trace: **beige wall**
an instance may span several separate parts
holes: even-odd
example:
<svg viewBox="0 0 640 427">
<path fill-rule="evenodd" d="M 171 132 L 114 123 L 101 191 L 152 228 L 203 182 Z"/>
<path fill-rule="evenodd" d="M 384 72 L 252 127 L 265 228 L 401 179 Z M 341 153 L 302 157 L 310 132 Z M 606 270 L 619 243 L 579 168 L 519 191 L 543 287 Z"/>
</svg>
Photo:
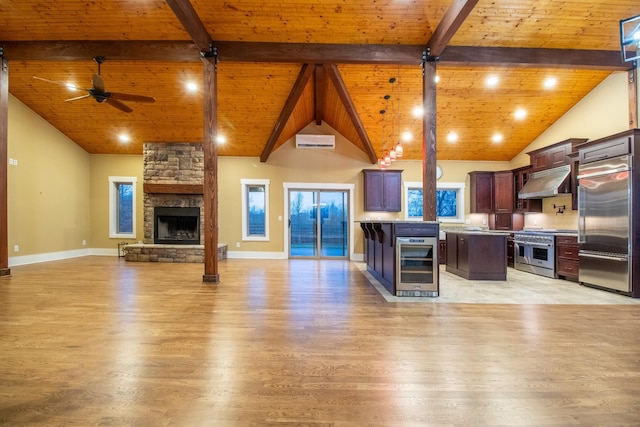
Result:
<svg viewBox="0 0 640 427">
<path fill-rule="evenodd" d="M 90 171 L 89 154 L 13 97 L 9 95 L 8 132 L 8 158 L 17 160 L 19 164 L 8 166 L 8 233 L 10 266 L 20 262 L 20 258 L 40 254 L 79 250 L 90 247 Z M 19 252 L 14 251 L 15 245 L 19 246 Z"/>
<path fill-rule="evenodd" d="M 9 166 L 9 232 L 10 256 L 83 249 L 82 240 L 97 253 L 106 249 L 114 253 L 120 239 L 110 239 L 108 232 L 108 176 L 138 176 L 137 195 L 137 237 L 131 241 L 142 241 L 142 156 L 89 155 L 14 98 L 9 99 L 9 156 L 18 160 L 19 166 Z M 228 244 L 230 251 L 246 252 L 282 253 L 285 247 L 285 228 L 284 183 L 337 183 L 354 185 L 354 217 L 355 221 L 370 217 L 388 219 L 405 218 L 403 213 L 372 213 L 363 211 L 362 168 L 376 168 L 360 150 L 338 135 L 335 150 L 295 149 L 293 139 L 273 152 L 267 163 L 261 163 L 258 158 L 219 158 L 219 241 Z M 528 163 L 528 151 L 573 137 L 597 138 L 628 129 L 628 106 L 626 73 L 614 73 L 510 162 L 482 162 L 438 161 L 444 172 L 440 182 L 465 182 L 465 212 L 472 225 L 484 225 L 486 215 L 469 215 L 469 185 L 468 172 L 475 170 L 493 171 L 511 169 Z M 243 178 L 270 179 L 270 242 L 243 242 L 241 232 L 241 182 Z M 543 214 L 526 214 L 525 225 L 531 227 L 560 228 L 576 228 L 577 214 L 568 209 L 564 214 L 556 214 L 552 204 L 570 206 L 570 199 L 567 195 L 543 200 Z M 403 181 L 422 181 L 422 161 L 397 161 L 391 168 L 403 170 Z M 328 125 L 311 124 L 300 133 L 335 133 Z M 355 223 L 355 254 L 362 253 L 361 234 Z M 12 250 L 17 243 L 21 251 L 16 254 Z"/>
</svg>

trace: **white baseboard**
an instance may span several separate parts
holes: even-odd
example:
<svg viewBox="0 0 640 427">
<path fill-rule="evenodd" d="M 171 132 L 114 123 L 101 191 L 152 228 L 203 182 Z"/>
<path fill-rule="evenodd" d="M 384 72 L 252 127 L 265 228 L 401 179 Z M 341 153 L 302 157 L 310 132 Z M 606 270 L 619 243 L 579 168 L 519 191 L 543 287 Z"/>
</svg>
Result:
<svg viewBox="0 0 640 427">
<path fill-rule="evenodd" d="M 91 255 L 91 249 L 81 249 L 77 250 L 54 252 L 30 255 L 11 257 L 8 258 L 9 267 L 23 265 L 45 262 L 67 259 Z"/>
<path fill-rule="evenodd" d="M 23 265 L 45 262 L 67 259 L 85 256 L 118 256 L 118 250 L 111 248 L 92 248 L 58 252 L 12 257 L 8 258 L 9 267 Z M 227 259 L 288 259 L 287 253 L 282 252 L 275 252 L 227 251 Z M 353 254 L 349 260 L 359 262 L 364 261 L 364 254 Z"/>
<path fill-rule="evenodd" d="M 227 251 L 227 258 L 230 259 L 287 259 L 286 253 L 282 252 L 264 252 L 256 251 L 258 252 L 244 251 Z"/>
</svg>

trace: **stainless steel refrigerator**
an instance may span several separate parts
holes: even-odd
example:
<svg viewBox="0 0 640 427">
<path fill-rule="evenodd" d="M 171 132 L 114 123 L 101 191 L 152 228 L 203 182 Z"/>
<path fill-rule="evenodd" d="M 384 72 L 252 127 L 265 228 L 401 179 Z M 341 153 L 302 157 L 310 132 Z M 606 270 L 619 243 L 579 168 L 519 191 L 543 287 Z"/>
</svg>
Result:
<svg viewBox="0 0 640 427">
<path fill-rule="evenodd" d="M 630 239 L 632 195 L 631 187 L 632 181 L 631 155 L 625 155 L 579 165 L 578 204 L 579 281 L 586 285 L 607 289 L 626 294 L 631 294 L 631 263 L 632 248 Z"/>
</svg>

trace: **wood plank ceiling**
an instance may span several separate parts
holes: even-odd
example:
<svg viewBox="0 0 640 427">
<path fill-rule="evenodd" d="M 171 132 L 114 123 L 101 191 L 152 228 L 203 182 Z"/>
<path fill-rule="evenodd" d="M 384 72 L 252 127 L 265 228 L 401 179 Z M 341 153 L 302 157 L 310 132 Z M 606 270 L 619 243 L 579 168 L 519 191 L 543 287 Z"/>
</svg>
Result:
<svg viewBox="0 0 640 427">
<path fill-rule="evenodd" d="M 218 52 L 218 133 L 228 141 L 218 147 L 218 156 L 261 156 L 271 137 L 275 150 L 308 124 L 323 120 L 364 152 L 379 157 L 405 129 L 413 135 L 413 141 L 404 143 L 406 159 L 422 159 L 422 117 L 415 117 L 411 111 L 422 103 L 422 52 L 448 9 L 459 2 L 448 0 L 291 0 L 276 2 L 241 0 L 221 2 L 190 0 Z M 31 0 L 0 0 L 0 43 L 9 62 L 9 92 L 90 153 L 141 154 L 144 141 L 174 142 L 202 140 L 202 66 L 199 51 L 165 0 L 35 1 Z M 634 0 L 595 1 L 511 0 L 479 0 L 441 55 L 437 68 L 437 158 L 441 160 L 510 160 L 612 72 L 629 68 L 619 60 L 618 20 L 640 14 L 640 4 Z M 108 57 L 100 70 L 107 90 L 155 96 L 156 104 L 128 103 L 135 110 L 128 114 L 90 99 L 68 102 L 64 100 L 79 95 L 57 85 L 35 80 L 33 76 L 90 87 L 97 65 L 90 59 L 98 54 Z M 314 68 L 279 135 L 272 133 L 305 62 Z M 501 78 L 496 88 L 486 88 L 485 81 L 491 74 Z M 349 114 L 345 93 L 352 103 L 362 130 Z M 527 110 L 526 119 L 517 122 L 512 115 L 518 107 Z M 545 90 L 542 83 L 550 76 L 558 80 L 554 89 Z M 201 87 L 193 94 L 184 89 L 188 80 Z M 383 96 L 392 95 L 389 114 L 380 114 L 388 105 Z M 447 135 L 454 132 L 460 136 L 456 143 L 447 142 Z M 118 142 L 120 132 L 130 135 L 129 143 Z M 491 141 L 496 132 L 503 136 L 501 143 Z"/>
</svg>

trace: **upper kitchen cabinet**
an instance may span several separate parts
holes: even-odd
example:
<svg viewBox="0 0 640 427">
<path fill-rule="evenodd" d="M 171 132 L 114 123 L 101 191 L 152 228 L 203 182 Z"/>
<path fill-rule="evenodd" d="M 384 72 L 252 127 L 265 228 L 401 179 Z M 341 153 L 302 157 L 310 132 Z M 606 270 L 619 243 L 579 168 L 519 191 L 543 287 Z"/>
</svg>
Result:
<svg viewBox="0 0 640 427">
<path fill-rule="evenodd" d="M 469 172 L 470 180 L 470 213 L 491 213 L 494 209 L 494 172 L 476 172 Z"/>
<path fill-rule="evenodd" d="M 573 147 L 586 141 L 588 139 L 580 138 L 571 138 L 552 145 L 529 152 L 531 167 L 531 172 L 535 172 L 569 164 L 568 161 L 567 156 L 572 153 Z"/>
<path fill-rule="evenodd" d="M 520 213 L 542 213 L 542 199 L 523 199 L 519 198 L 518 193 L 524 186 L 528 180 L 531 172 L 531 166 L 526 166 L 512 170 L 513 180 L 513 189 L 514 211 Z"/>
<path fill-rule="evenodd" d="M 364 179 L 364 211 L 401 212 L 401 178 L 402 170 L 387 170 L 363 169 Z"/>
<path fill-rule="evenodd" d="M 513 172 L 509 170 L 507 171 L 494 172 L 494 213 L 510 213 L 514 210 L 513 187 L 514 184 L 513 179 Z"/>
</svg>

